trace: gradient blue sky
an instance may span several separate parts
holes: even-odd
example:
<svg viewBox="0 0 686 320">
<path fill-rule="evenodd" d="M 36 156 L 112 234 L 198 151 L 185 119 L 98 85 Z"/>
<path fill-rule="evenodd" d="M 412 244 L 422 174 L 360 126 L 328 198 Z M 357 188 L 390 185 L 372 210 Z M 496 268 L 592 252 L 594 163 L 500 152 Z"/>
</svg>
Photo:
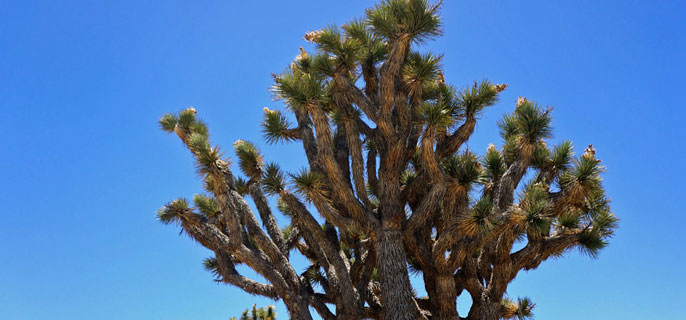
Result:
<svg viewBox="0 0 686 320">
<path fill-rule="evenodd" d="M 173 228 L 156 223 L 154 212 L 165 202 L 179 196 L 190 197 L 201 190 L 189 155 L 176 138 L 159 131 L 156 121 L 161 114 L 194 105 L 209 124 L 214 138 L 232 156 L 231 143 L 241 137 L 258 143 L 267 158 L 292 171 L 305 164 L 296 145 L 265 147 L 258 130 L 263 107 L 281 108 L 268 91 L 272 72 L 281 72 L 298 52 L 303 32 L 358 17 L 371 2 L 363 1 L 74 1 L 4 1 L 0 1 L 0 127 L 4 132 L 0 156 L 0 319 L 225 319 L 256 302 L 261 305 L 269 302 L 213 282 L 200 263 L 209 253 Z M 510 84 L 500 103 L 486 111 L 468 147 L 482 153 L 490 142 L 500 143 L 495 124 L 520 95 L 554 107 L 555 140 L 572 139 L 578 152 L 592 142 L 609 170 L 604 176 L 614 209 L 622 220 L 617 236 L 596 261 L 575 252 L 566 258 L 544 263 L 537 271 L 521 274 L 510 288 L 510 296 L 529 295 L 537 304 L 537 319 L 678 319 L 686 313 L 684 227 L 686 220 L 680 200 L 684 193 L 686 142 L 683 95 L 686 66 L 686 2 L 678 1 L 445 1 L 443 12 L 445 36 L 429 44 L 432 51 L 443 52 L 447 81 L 460 86 L 485 78 Z M 285 309 L 278 304 L 278 311 L 285 320 Z M 461 301 L 460 310 L 464 313 L 468 301 Z"/>
</svg>

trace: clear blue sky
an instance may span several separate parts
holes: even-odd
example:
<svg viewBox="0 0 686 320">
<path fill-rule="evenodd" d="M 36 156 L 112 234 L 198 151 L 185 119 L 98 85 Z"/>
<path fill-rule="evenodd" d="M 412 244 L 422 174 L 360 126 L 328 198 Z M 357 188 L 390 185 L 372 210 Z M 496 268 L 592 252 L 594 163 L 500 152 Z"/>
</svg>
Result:
<svg viewBox="0 0 686 320">
<path fill-rule="evenodd" d="M 269 303 L 226 286 L 215 284 L 200 263 L 209 253 L 173 228 L 156 223 L 154 211 L 165 202 L 179 196 L 189 197 L 201 190 L 189 155 L 175 138 L 158 130 L 156 120 L 165 112 L 195 106 L 210 126 L 213 137 L 232 156 L 231 143 L 240 137 L 259 143 L 267 159 L 281 162 L 286 169 L 295 170 L 304 164 L 296 146 L 266 147 L 258 132 L 263 107 L 282 108 L 268 93 L 272 72 L 281 72 L 298 52 L 303 32 L 361 16 L 369 1 L 272 1 L 259 4 L 243 1 L 0 1 L 0 127 L 3 131 L 0 166 L 0 319 L 224 319 L 253 304 Z M 614 210 L 623 219 L 615 239 L 596 261 L 575 253 L 565 258 L 544 263 L 537 271 L 521 274 L 509 290 L 511 296 L 529 295 L 537 304 L 538 319 L 675 319 L 685 316 L 686 291 L 683 206 L 686 146 L 684 99 L 686 63 L 686 2 L 675 1 L 447 1 L 443 7 L 445 36 L 428 45 L 436 52 L 443 52 L 447 81 L 460 86 L 485 78 L 510 84 L 500 103 L 487 111 L 468 146 L 482 153 L 490 142 L 500 143 L 495 124 L 520 95 L 554 107 L 555 140 L 571 139 L 580 153 L 587 144 L 594 144 L 608 171 L 604 176 Z M 285 320 L 285 309 L 279 305 L 278 311 Z"/>
</svg>

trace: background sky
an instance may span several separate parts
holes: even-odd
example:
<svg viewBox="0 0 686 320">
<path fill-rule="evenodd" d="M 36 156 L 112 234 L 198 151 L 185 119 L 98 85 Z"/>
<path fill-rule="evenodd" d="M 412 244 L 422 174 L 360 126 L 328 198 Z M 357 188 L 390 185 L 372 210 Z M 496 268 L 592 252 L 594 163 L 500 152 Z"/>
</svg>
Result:
<svg viewBox="0 0 686 320">
<path fill-rule="evenodd" d="M 259 132 L 263 107 L 283 108 L 268 92 L 272 72 L 281 72 L 298 53 L 304 32 L 362 16 L 368 1 L 14 1 L 0 1 L 0 174 L 0 319 L 225 319 L 254 304 L 271 303 L 213 281 L 200 262 L 210 253 L 172 227 L 156 223 L 154 211 L 168 200 L 202 191 L 189 154 L 175 136 L 168 136 L 156 127 L 161 114 L 194 106 L 209 124 L 213 139 L 232 157 L 232 143 L 240 137 L 258 143 L 267 160 L 280 162 L 286 170 L 295 170 L 306 164 L 297 145 L 266 146 Z M 490 142 L 501 143 L 495 122 L 513 109 L 517 95 L 554 107 L 555 140 L 572 139 L 579 155 L 588 144 L 593 144 L 608 170 L 603 178 L 615 212 L 622 220 L 616 236 L 596 261 L 575 252 L 564 258 L 544 263 L 538 270 L 521 274 L 509 288 L 510 297 L 529 296 L 536 302 L 536 319 L 678 319 L 685 314 L 686 291 L 683 206 L 686 146 L 684 95 L 686 65 L 686 1 L 446 1 L 442 11 L 445 36 L 428 44 L 432 51 L 443 53 L 447 81 L 460 87 L 484 78 L 510 84 L 499 104 L 486 110 L 468 147 L 482 154 Z M 285 307 L 277 305 L 280 320 L 286 318 Z M 462 299 L 459 308 L 464 315 L 469 302 Z"/>
</svg>

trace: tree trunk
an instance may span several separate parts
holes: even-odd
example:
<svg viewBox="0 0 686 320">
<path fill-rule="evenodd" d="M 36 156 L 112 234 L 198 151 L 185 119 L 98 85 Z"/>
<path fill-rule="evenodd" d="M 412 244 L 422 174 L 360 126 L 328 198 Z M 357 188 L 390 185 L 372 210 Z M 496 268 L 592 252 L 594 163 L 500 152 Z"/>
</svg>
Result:
<svg viewBox="0 0 686 320">
<path fill-rule="evenodd" d="M 412 289 L 406 264 L 406 257 L 403 245 L 402 235 L 400 230 L 390 229 L 384 229 L 377 242 L 376 246 L 378 271 L 381 281 L 381 292 L 383 307 L 383 319 L 388 320 L 414 320 L 420 318 L 413 298 Z"/>
<path fill-rule="evenodd" d="M 486 297 L 486 301 L 474 301 L 469 313 L 467 320 L 499 320 L 500 303 L 494 303 L 487 300 Z"/>
<path fill-rule="evenodd" d="M 295 296 L 283 297 L 284 303 L 287 309 L 289 314 L 292 319 L 303 320 L 311 320 L 313 319 L 309 310 L 309 295 L 304 291 L 306 290 L 301 290 L 300 296 L 293 297 Z"/>
<path fill-rule="evenodd" d="M 438 295 L 436 286 L 437 272 L 433 266 L 427 266 L 426 268 L 422 269 L 422 273 L 426 291 L 429 298 L 430 306 L 429 310 L 432 315 L 439 315 L 440 306 L 438 301 L 440 300 Z"/>
<path fill-rule="evenodd" d="M 447 270 L 440 270 L 437 279 L 437 290 L 439 309 L 439 315 L 438 319 L 445 320 L 459 320 L 456 304 L 457 296 L 454 278 L 452 274 Z"/>
</svg>

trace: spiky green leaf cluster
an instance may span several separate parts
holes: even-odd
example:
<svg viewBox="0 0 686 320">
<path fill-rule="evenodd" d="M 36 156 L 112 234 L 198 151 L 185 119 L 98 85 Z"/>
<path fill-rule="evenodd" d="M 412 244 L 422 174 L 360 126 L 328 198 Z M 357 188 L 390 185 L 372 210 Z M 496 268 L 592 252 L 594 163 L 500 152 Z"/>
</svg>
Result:
<svg viewBox="0 0 686 320">
<path fill-rule="evenodd" d="M 183 198 L 180 198 L 175 200 L 168 203 L 161 208 L 157 212 L 157 220 L 165 224 L 170 224 L 178 221 L 179 215 L 190 209 L 189 208 L 187 200 Z"/>
<path fill-rule="evenodd" d="M 255 145 L 247 141 L 243 140 L 237 140 L 234 144 L 234 148 L 237 156 L 239 160 L 239 166 L 242 172 L 252 179 L 258 179 L 262 174 L 263 165 L 264 165 L 262 157 Z"/>
<path fill-rule="evenodd" d="M 511 114 L 505 116 L 499 124 L 501 131 L 501 135 L 506 142 L 514 138 L 519 138 L 523 142 L 533 144 L 537 142 L 552 137 L 552 128 L 551 126 L 552 118 L 550 114 L 551 108 L 544 109 L 535 103 L 525 99 L 521 99 L 518 103 L 515 111 Z"/>
<path fill-rule="evenodd" d="M 486 79 L 485 79 L 480 82 L 475 82 L 473 86 L 462 89 L 458 94 L 458 101 L 461 106 L 465 117 L 472 117 L 476 116 L 487 107 L 491 106 L 497 102 L 499 93 L 498 87 Z"/>
<path fill-rule="evenodd" d="M 285 116 L 280 111 L 264 108 L 264 119 L 261 124 L 263 136 L 268 144 L 272 144 L 283 141 L 290 141 L 295 139 L 295 137 L 288 134 L 291 124 Z"/>
<path fill-rule="evenodd" d="M 590 230 L 585 230 L 580 234 L 578 242 L 579 244 L 578 248 L 581 252 L 593 258 L 597 257 L 601 250 L 607 246 L 608 242 L 599 234 Z"/>
<path fill-rule="evenodd" d="M 214 187 L 215 189 L 214 182 L 214 178 L 210 175 L 211 176 L 206 176 L 203 180 L 203 189 L 206 191 L 211 193 L 214 192 Z"/>
<path fill-rule="evenodd" d="M 469 214 L 463 218 L 459 226 L 462 232 L 468 235 L 475 235 L 489 232 L 497 226 L 491 215 L 493 207 L 493 203 L 490 197 L 482 197 L 474 204 Z"/>
<path fill-rule="evenodd" d="M 196 194 L 193 199 L 194 206 L 205 216 L 209 218 L 214 218 L 220 211 L 215 199 L 212 197 L 200 194 Z"/>
<path fill-rule="evenodd" d="M 181 111 L 177 114 L 167 113 L 162 116 L 158 122 L 161 129 L 169 133 L 173 132 L 178 129 L 187 134 L 196 133 L 207 136 L 208 134 L 208 130 L 206 124 L 202 121 L 196 118 L 196 110 L 192 107 Z"/>
<path fill-rule="evenodd" d="M 201 120 L 196 118 L 196 113 L 195 109 L 191 107 L 181 111 L 177 117 L 177 121 L 176 125 L 183 130 L 190 133 L 197 133 L 202 135 L 207 136 L 209 132 L 205 123 Z M 163 119 L 167 116 L 168 115 L 164 115 Z"/>
<path fill-rule="evenodd" d="M 324 187 L 324 181 L 322 175 L 314 171 L 307 169 L 302 169 L 296 173 L 289 174 L 292 179 L 293 185 L 295 188 L 296 192 L 305 197 L 311 201 L 313 196 L 320 195 L 323 193 Z"/>
<path fill-rule="evenodd" d="M 549 158 L 551 152 L 544 141 L 538 141 L 534 146 L 532 159 L 531 163 L 534 167 L 543 169 L 547 166 Z"/>
<path fill-rule="evenodd" d="M 408 56 L 403 69 L 403 78 L 409 89 L 410 94 L 417 94 L 420 89 L 423 89 L 426 85 L 435 80 L 441 68 L 441 62 L 442 56 L 429 53 L 425 53 L 411 52 Z"/>
<path fill-rule="evenodd" d="M 520 208 L 524 211 L 525 215 L 524 221 L 526 230 L 530 235 L 537 236 L 542 236 L 548 233 L 550 228 L 551 220 L 546 214 L 545 210 L 548 199 L 548 194 L 545 186 L 541 184 L 537 183 L 527 185 L 521 197 L 520 204 Z"/>
<path fill-rule="evenodd" d="M 285 189 L 285 178 L 284 173 L 280 170 L 279 166 L 274 163 L 268 163 L 264 169 L 264 172 L 262 176 L 262 183 L 263 189 L 267 194 L 272 195 L 277 195 Z"/>
<path fill-rule="evenodd" d="M 201 133 L 197 133 L 193 132 L 188 139 L 188 148 L 195 154 L 196 164 L 196 168 L 199 174 L 203 176 L 208 176 L 216 166 L 218 161 L 221 160 L 221 153 L 218 147 L 211 147 L 207 136 Z"/>
<path fill-rule="evenodd" d="M 377 63 L 384 60 L 387 54 L 387 45 L 379 37 L 372 33 L 367 22 L 361 19 L 355 19 L 342 27 L 347 37 L 357 40 L 361 45 L 361 50 L 359 54 L 360 62 L 363 66 L 373 66 Z"/>
<path fill-rule="evenodd" d="M 451 113 L 452 110 L 444 104 L 438 103 L 429 102 L 422 104 L 421 109 L 422 116 L 427 125 L 440 131 L 444 131 L 447 128 L 451 126 L 454 120 Z"/>
<path fill-rule="evenodd" d="M 324 80 L 316 74 L 302 71 L 298 68 L 289 68 L 286 72 L 276 77 L 274 86 L 272 87 L 272 91 L 277 99 L 286 101 L 289 106 L 293 108 L 303 108 L 312 103 L 322 105 L 326 105 L 328 100 L 328 87 Z"/>
<path fill-rule="evenodd" d="M 533 310 L 536 304 L 532 302 L 530 298 L 526 297 L 518 298 L 517 307 L 518 305 L 516 316 L 518 320 L 530 320 L 534 319 L 534 315 Z"/>
<path fill-rule="evenodd" d="M 293 211 L 292 210 L 284 200 L 280 197 L 277 200 L 277 209 L 282 213 L 287 216 L 292 216 Z"/>
<path fill-rule="evenodd" d="M 289 239 L 293 232 L 293 226 L 291 225 L 287 225 L 281 229 L 283 239 Z"/>
<path fill-rule="evenodd" d="M 602 179 L 600 175 L 604 170 L 604 166 L 600 165 L 600 161 L 592 157 L 583 156 L 573 161 L 573 167 L 563 172 L 559 178 L 559 185 L 564 190 L 577 190 L 584 195 L 589 195 L 598 192 L 602 192 Z"/>
<path fill-rule="evenodd" d="M 205 123 L 196 117 L 196 113 L 195 109 L 191 107 L 180 112 L 176 115 L 167 113 L 159 120 L 160 126 L 165 132 L 176 132 L 186 144 L 195 156 L 196 162 L 196 167 L 199 174 L 205 176 L 215 168 L 222 155 L 218 147 L 211 147 L 208 138 L 209 132 Z"/>
<path fill-rule="evenodd" d="M 326 279 L 324 275 L 321 271 L 321 268 L 319 264 L 315 263 L 307 267 L 303 273 L 302 272 L 302 277 L 306 279 L 310 284 L 311 285 L 319 284 L 323 283 Z"/>
<path fill-rule="evenodd" d="M 362 42 L 355 38 L 342 35 L 339 28 L 334 25 L 332 25 L 320 31 L 319 35 L 315 41 L 318 49 L 327 54 L 326 56 L 330 55 L 335 59 L 334 68 L 344 67 L 347 71 L 353 69 L 357 61 L 361 59 L 363 52 Z"/>
<path fill-rule="evenodd" d="M 168 113 L 162 116 L 159 121 L 159 125 L 161 129 L 169 133 L 173 132 L 178 122 L 178 119 L 174 114 Z"/>
<path fill-rule="evenodd" d="M 213 257 L 208 257 L 210 258 L 205 258 L 203 261 L 203 268 L 208 271 L 212 273 L 212 274 L 215 278 L 216 281 L 220 281 L 221 275 L 221 273 L 219 269 L 219 265 L 217 259 Z"/>
<path fill-rule="evenodd" d="M 556 170 L 563 171 L 568 169 L 571 162 L 574 154 L 573 149 L 573 145 L 571 141 L 566 140 L 555 146 L 551 158 L 551 163 Z"/>
<path fill-rule="evenodd" d="M 329 77 L 333 76 L 335 69 L 334 59 L 330 56 L 326 54 L 316 54 L 312 59 L 312 65 L 309 72 L 310 72 L 317 76 L 322 78 Z"/>
<path fill-rule="evenodd" d="M 423 89 L 423 98 L 425 102 L 433 102 L 439 104 L 444 105 L 444 108 L 449 109 L 456 120 L 461 119 L 464 115 L 464 113 L 458 97 L 458 91 L 453 86 L 446 84 L 441 81 L 435 81 L 433 82 L 426 83 Z M 437 73 L 437 78 L 441 78 L 442 71 Z"/>
<path fill-rule="evenodd" d="M 400 184 L 404 186 L 406 186 L 408 185 L 416 178 L 417 174 L 414 170 L 410 169 L 408 169 L 401 174 L 400 180 Z"/>
<path fill-rule="evenodd" d="M 506 319 L 529 320 L 534 319 L 533 309 L 535 305 L 528 297 L 520 298 L 515 302 L 509 298 L 504 297 L 501 302 L 502 309 L 504 312 L 501 319 Z"/>
<path fill-rule="evenodd" d="M 438 14 L 439 4 L 431 4 L 425 0 L 385 0 L 367 11 L 367 21 L 375 34 L 385 39 L 390 40 L 404 35 L 409 36 L 412 41 L 419 42 L 433 38 L 441 34 L 441 22 Z"/>
<path fill-rule="evenodd" d="M 542 166 L 550 152 L 545 145 L 543 141 L 552 136 L 551 118 L 550 114 L 551 108 L 543 109 L 536 104 L 523 98 L 519 98 L 516 109 L 513 113 L 505 115 L 502 120 L 498 123 L 501 131 L 501 135 L 505 141 L 503 148 L 504 158 L 507 164 L 521 158 L 531 160 L 535 166 Z"/>
<path fill-rule="evenodd" d="M 579 228 L 581 221 L 581 216 L 578 212 L 574 211 L 568 211 L 561 214 L 557 219 L 555 224 L 557 228 L 562 229 L 570 229 L 568 230 Z"/>
<path fill-rule="evenodd" d="M 506 169 L 505 163 L 501 154 L 494 145 L 490 145 L 482 161 L 483 165 L 485 169 L 485 174 L 486 178 L 492 181 L 499 179 Z"/>
<path fill-rule="evenodd" d="M 456 182 L 469 190 L 472 184 L 478 182 L 482 174 L 481 165 L 478 160 L 477 155 L 467 150 L 465 151 L 447 158 L 442 161 L 442 167 L 444 172 L 450 177 L 456 180 Z"/>
<path fill-rule="evenodd" d="M 235 177 L 235 191 L 239 193 L 242 196 L 246 196 L 249 192 L 248 185 L 248 181 L 245 179 L 241 177 Z"/>
<path fill-rule="evenodd" d="M 587 225 L 581 233 L 579 241 L 579 249 L 590 256 L 595 258 L 603 248 L 607 246 L 609 237 L 610 238 L 614 235 L 614 231 L 618 226 L 619 219 L 610 211 L 609 201 L 602 192 L 596 192 L 586 200 L 586 204 L 581 209 L 581 215 L 580 219 Z"/>
</svg>

